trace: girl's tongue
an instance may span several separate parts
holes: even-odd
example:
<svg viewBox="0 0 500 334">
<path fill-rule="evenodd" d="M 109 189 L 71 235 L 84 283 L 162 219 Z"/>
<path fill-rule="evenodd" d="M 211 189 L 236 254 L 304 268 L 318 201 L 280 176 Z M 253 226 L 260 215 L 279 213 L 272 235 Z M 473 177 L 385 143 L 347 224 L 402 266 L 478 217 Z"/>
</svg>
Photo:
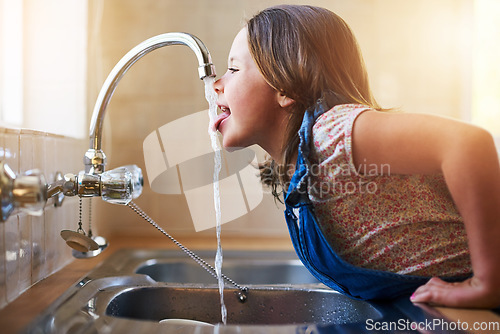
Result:
<svg viewBox="0 0 500 334">
<path fill-rule="evenodd" d="M 218 114 L 213 124 L 213 125 L 212 129 L 215 131 L 219 130 L 219 128 L 223 121 L 231 115 L 229 108 L 221 108 L 222 113 Z"/>
</svg>

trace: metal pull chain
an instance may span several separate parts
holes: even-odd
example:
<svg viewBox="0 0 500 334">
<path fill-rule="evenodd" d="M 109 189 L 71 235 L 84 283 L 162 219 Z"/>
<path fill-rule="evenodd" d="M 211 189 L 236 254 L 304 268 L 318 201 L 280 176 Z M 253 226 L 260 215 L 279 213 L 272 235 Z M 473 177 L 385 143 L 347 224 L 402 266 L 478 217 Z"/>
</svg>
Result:
<svg viewBox="0 0 500 334">
<path fill-rule="evenodd" d="M 88 219 L 88 223 L 89 227 L 88 236 L 90 237 L 94 236 L 92 234 L 92 215 L 91 217 L 92 209 L 92 198 L 90 197 L 88 201 L 89 205 L 89 210 L 88 215 L 89 215 Z"/>
<path fill-rule="evenodd" d="M 126 205 L 130 208 L 141 217 L 144 219 L 166 236 L 176 245 L 182 250 L 197 263 L 206 270 L 215 278 L 217 278 L 216 269 L 208 263 L 203 259 L 180 243 L 174 238 L 164 230 L 151 218 L 140 208 L 133 202 L 131 201 Z M 233 280 L 226 276 L 227 275 L 221 274 L 222 278 L 240 290 L 237 294 L 240 301 L 245 302 L 247 298 L 248 288 L 240 285 Z"/>
<path fill-rule="evenodd" d="M 83 198 L 79 197 L 79 216 L 78 227 L 77 232 L 82 233 L 84 236 L 85 234 L 85 232 L 82 227 L 82 199 Z"/>
</svg>

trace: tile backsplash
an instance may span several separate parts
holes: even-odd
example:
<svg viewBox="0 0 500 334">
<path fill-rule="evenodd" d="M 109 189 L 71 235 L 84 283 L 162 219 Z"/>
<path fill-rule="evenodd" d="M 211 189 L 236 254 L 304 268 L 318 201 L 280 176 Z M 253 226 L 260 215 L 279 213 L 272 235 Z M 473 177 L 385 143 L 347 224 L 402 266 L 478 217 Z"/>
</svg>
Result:
<svg viewBox="0 0 500 334">
<path fill-rule="evenodd" d="M 62 229 L 76 229 L 78 220 L 78 198 L 67 197 L 61 207 L 55 207 L 53 199 L 48 200 L 41 216 L 30 216 L 17 210 L 4 222 L 0 222 L 0 309 L 6 306 L 34 284 L 60 269 L 72 260 L 71 251 L 59 234 Z M 48 184 L 53 182 L 55 173 L 59 171 L 63 173 L 76 173 L 83 168 L 82 160 L 85 145 L 83 140 L 54 135 L 44 132 L 22 129 L 0 128 L 0 159 L 8 164 L 11 169 L 18 175 L 32 169 L 39 169 L 45 177 Z"/>
</svg>

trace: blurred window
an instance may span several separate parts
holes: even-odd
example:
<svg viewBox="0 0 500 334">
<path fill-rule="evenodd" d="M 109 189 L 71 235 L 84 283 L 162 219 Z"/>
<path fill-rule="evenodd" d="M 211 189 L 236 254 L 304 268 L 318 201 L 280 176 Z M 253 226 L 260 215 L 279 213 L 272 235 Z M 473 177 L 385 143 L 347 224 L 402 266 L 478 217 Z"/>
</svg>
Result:
<svg viewBox="0 0 500 334">
<path fill-rule="evenodd" d="M 87 47 L 87 14 L 88 0 L 0 0 L 0 124 L 5 127 L 23 127 L 73 137 L 84 138 L 86 130 L 86 115 Z"/>
<path fill-rule="evenodd" d="M 475 26 L 474 33 L 472 77 L 472 105 L 471 120 L 473 123 L 485 128 L 492 132 L 496 137 L 500 137 L 500 42 L 500 24 L 498 20 L 500 16 L 500 1 L 496 0 L 475 0 L 474 5 L 474 18 Z"/>
</svg>

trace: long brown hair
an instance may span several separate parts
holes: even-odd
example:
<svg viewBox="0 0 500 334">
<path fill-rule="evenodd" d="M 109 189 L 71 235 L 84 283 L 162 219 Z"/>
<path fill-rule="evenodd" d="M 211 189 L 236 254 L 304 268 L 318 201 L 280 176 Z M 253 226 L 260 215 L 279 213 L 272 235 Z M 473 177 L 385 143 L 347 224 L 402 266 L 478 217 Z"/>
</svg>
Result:
<svg viewBox="0 0 500 334">
<path fill-rule="evenodd" d="M 282 163 L 278 164 L 271 159 L 260 165 L 262 182 L 272 187 L 273 194 L 278 198 L 279 185 L 284 186 L 289 182 L 288 168 L 297 152 L 299 141 L 298 133 L 305 111 L 316 103 L 316 101 L 326 94 L 335 98 L 330 107 L 340 104 L 357 103 L 367 105 L 375 109 L 380 109 L 372 95 L 362 55 L 355 37 L 346 22 L 336 14 L 324 8 L 298 5 L 281 5 L 262 10 L 247 22 L 248 40 L 250 52 L 265 80 L 274 88 L 295 101 L 291 108 L 285 136 L 285 143 L 282 149 Z"/>
</svg>

